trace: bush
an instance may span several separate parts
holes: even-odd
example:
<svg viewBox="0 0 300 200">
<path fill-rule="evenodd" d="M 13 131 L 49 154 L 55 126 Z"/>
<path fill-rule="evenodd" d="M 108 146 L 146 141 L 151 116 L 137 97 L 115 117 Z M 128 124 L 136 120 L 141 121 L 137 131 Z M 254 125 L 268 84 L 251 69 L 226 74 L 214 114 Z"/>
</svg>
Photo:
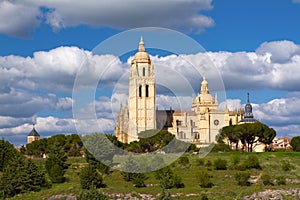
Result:
<svg viewBox="0 0 300 200">
<path fill-rule="evenodd" d="M 240 155 L 238 154 L 234 154 L 231 158 L 233 166 L 237 166 L 241 161 Z"/>
<path fill-rule="evenodd" d="M 197 163 L 199 166 L 204 166 L 205 162 L 205 160 L 203 159 L 199 159 L 198 158 Z"/>
<path fill-rule="evenodd" d="M 206 167 L 210 168 L 212 166 L 212 162 L 209 160 L 207 160 L 205 164 Z"/>
<path fill-rule="evenodd" d="M 218 159 L 214 161 L 214 166 L 216 170 L 226 170 L 227 168 L 227 161 L 219 158 Z"/>
<path fill-rule="evenodd" d="M 107 196 L 95 189 L 91 189 L 93 190 L 86 190 L 80 193 L 80 194 L 77 198 L 77 200 L 109 200 L 109 197 Z"/>
<path fill-rule="evenodd" d="M 230 146 L 224 143 L 219 143 L 215 144 L 215 145 L 212 150 L 212 152 L 229 152 L 233 150 L 229 147 Z"/>
<path fill-rule="evenodd" d="M 246 169 L 261 169 L 261 168 L 258 157 L 254 155 L 249 155 L 251 156 L 248 156 L 244 163 Z"/>
<path fill-rule="evenodd" d="M 165 190 L 164 188 L 157 198 L 157 200 L 172 200 L 173 198 L 171 196 L 170 192 Z"/>
<path fill-rule="evenodd" d="M 284 176 L 280 176 L 276 178 L 276 181 L 277 185 L 286 185 L 286 178 Z"/>
<path fill-rule="evenodd" d="M 200 196 L 200 200 L 209 200 L 206 194 L 201 194 Z"/>
<path fill-rule="evenodd" d="M 143 173 L 138 173 L 133 177 L 133 181 L 132 181 L 134 185 L 134 187 L 139 187 L 137 188 L 146 187 L 145 183 L 144 182 L 146 179 L 147 181 L 148 176 L 147 178 Z"/>
<path fill-rule="evenodd" d="M 190 165 L 188 157 L 184 156 L 182 157 L 180 157 L 178 163 L 179 161 L 179 164 L 183 167 L 189 167 Z"/>
<path fill-rule="evenodd" d="M 169 167 L 164 167 L 166 168 L 161 169 L 156 172 L 156 180 L 157 178 L 160 182 L 160 186 L 164 189 L 166 189 L 175 188 L 173 187 L 179 188 L 184 187 L 184 185 L 181 181 L 181 178 L 175 174 L 173 172 Z"/>
<path fill-rule="evenodd" d="M 237 172 L 235 175 L 235 179 L 238 183 L 238 185 L 243 186 L 249 186 L 250 184 L 250 182 L 248 181 L 250 177 L 250 173 L 248 172 Z"/>
<path fill-rule="evenodd" d="M 266 174 L 263 174 L 261 178 L 262 182 L 265 186 L 268 185 L 273 185 L 273 183 L 270 175 Z"/>
<path fill-rule="evenodd" d="M 210 180 L 210 177 L 207 171 L 201 171 L 199 174 L 199 183 L 200 187 L 205 188 L 210 188 L 214 185 L 213 184 Z"/>
<path fill-rule="evenodd" d="M 296 166 L 292 165 L 289 161 L 283 161 L 281 165 L 282 170 L 285 171 L 290 171 L 296 168 L 294 167 Z"/>
<path fill-rule="evenodd" d="M 95 168 L 90 165 L 88 165 L 88 166 L 82 169 L 80 173 L 80 181 L 81 187 L 82 189 L 86 189 L 88 190 L 94 188 L 100 188 L 105 186 L 103 183 L 103 179 L 101 175 L 99 174 L 98 173 Z"/>
</svg>

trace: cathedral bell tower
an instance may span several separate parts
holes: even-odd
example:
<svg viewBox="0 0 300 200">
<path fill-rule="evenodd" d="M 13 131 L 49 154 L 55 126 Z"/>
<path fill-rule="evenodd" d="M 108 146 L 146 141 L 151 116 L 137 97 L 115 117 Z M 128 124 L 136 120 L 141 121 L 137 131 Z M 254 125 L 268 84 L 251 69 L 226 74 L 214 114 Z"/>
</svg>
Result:
<svg viewBox="0 0 300 200">
<path fill-rule="evenodd" d="M 155 108 L 156 100 L 156 90 L 154 74 L 154 67 L 149 55 L 145 50 L 143 38 L 140 39 L 138 51 L 135 55 L 131 63 L 130 71 L 129 90 L 129 119 L 128 138 L 128 142 L 134 141 L 138 139 L 138 133 L 142 131 L 156 128 L 156 112 Z"/>
</svg>

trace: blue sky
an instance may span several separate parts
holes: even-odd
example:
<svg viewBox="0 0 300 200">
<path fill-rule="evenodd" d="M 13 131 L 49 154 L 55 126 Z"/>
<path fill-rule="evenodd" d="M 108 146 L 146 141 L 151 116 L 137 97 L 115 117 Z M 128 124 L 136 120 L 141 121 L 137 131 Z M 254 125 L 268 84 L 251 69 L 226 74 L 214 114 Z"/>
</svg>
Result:
<svg viewBox="0 0 300 200">
<path fill-rule="evenodd" d="M 300 1 L 296 0 L 250 0 L 243 1 L 237 0 L 195 0 L 179 1 L 175 0 L 165 1 L 145 1 L 129 0 L 125 2 L 120 0 L 106 1 L 89 0 L 82 2 L 78 1 L 36 0 L 17 0 L 7 1 L 0 1 L 0 133 L 7 139 L 16 145 L 26 144 L 26 136 L 31 130 L 33 121 L 37 123 L 36 127 L 42 136 L 46 137 L 59 133 L 76 133 L 72 112 L 72 90 L 75 77 L 80 67 L 80 61 L 84 59 L 88 60 L 87 66 L 93 69 L 93 65 L 99 65 L 106 60 L 115 57 L 94 56 L 91 52 L 98 44 L 116 34 L 129 29 L 147 26 L 162 27 L 179 31 L 194 39 L 205 48 L 208 54 L 220 72 L 226 88 L 227 102 L 232 109 L 240 107 L 246 102 L 246 93 L 250 92 L 255 117 L 274 128 L 280 136 L 293 136 L 300 135 L 299 113 L 300 81 L 299 77 L 300 69 Z M 110 133 L 114 123 L 114 115 L 110 114 L 106 108 L 111 106 L 118 107 L 116 102 L 111 102 L 101 95 L 96 98 L 96 111 L 104 130 Z M 112 67 L 107 80 L 114 80 L 114 75 L 125 73 L 128 67 L 128 63 L 118 60 Z M 152 58 L 158 62 L 164 61 L 171 67 L 175 67 L 176 59 L 163 55 Z M 184 59 L 201 63 L 199 54 L 185 55 Z M 158 98 L 163 103 L 164 96 Z M 145 39 L 147 49 L 147 37 Z"/>
</svg>

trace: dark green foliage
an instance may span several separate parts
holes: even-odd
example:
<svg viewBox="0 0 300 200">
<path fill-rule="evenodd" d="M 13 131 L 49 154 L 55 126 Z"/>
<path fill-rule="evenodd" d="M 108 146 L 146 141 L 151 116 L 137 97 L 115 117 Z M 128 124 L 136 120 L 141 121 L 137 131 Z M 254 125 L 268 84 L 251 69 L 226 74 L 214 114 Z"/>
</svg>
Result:
<svg viewBox="0 0 300 200">
<path fill-rule="evenodd" d="M 79 136 L 76 134 L 67 135 L 59 134 L 60 135 L 56 135 L 49 138 L 44 138 L 40 140 L 34 141 L 31 143 L 26 145 L 26 151 L 27 155 L 31 155 L 37 157 L 42 157 L 43 153 L 44 153 L 48 154 L 51 150 L 57 146 L 62 149 L 66 152 L 68 156 L 73 156 L 73 157 L 77 156 L 81 156 L 82 147 L 83 145 Z"/>
<path fill-rule="evenodd" d="M 145 176 L 146 175 L 142 173 L 138 173 L 136 174 L 135 174 L 132 181 L 134 185 L 134 187 L 140 188 L 142 187 L 146 187 L 145 183 L 144 183 L 148 178 L 149 177 Z"/>
<path fill-rule="evenodd" d="M 178 163 L 183 167 L 189 167 L 190 165 L 190 163 L 188 157 L 184 156 L 183 156 L 179 158 Z"/>
<path fill-rule="evenodd" d="M 95 167 L 96 166 L 103 173 L 109 173 L 109 167 L 111 164 L 114 156 L 116 152 L 116 148 L 106 136 L 105 134 L 99 133 L 94 133 L 94 134 L 83 136 L 82 140 L 86 148 L 85 149 L 85 153 L 87 162 Z"/>
<path fill-rule="evenodd" d="M 296 166 L 292 165 L 289 161 L 284 161 L 286 160 L 282 161 L 281 166 L 282 170 L 285 171 L 290 171 L 296 168 L 294 167 Z"/>
<path fill-rule="evenodd" d="M 173 199 L 170 192 L 165 190 L 164 188 L 157 198 L 157 200 L 172 200 Z"/>
<path fill-rule="evenodd" d="M 156 179 L 158 179 L 160 183 L 161 188 L 166 189 L 175 188 L 173 187 L 180 188 L 184 187 L 184 185 L 181 181 L 181 178 L 173 173 L 173 171 L 168 167 L 164 167 L 166 168 L 161 169 L 156 172 Z"/>
<path fill-rule="evenodd" d="M 216 170 L 226 170 L 227 168 L 227 161 L 220 158 L 218 158 L 218 159 L 214 161 L 214 166 Z"/>
<path fill-rule="evenodd" d="M 241 161 L 240 155 L 238 154 L 233 154 L 231 158 L 232 162 L 232 164 L 234 167 L 238 165 Z"/>
<path fill-rule="evenodd" d="M 82 192 L 81 193 L 77 198 L 77 200 L 109 200 L 110 198 L 106 195 L 99 191 L 95 189 L 90 189 L 92 190 L 85 190 Z"/>
<path fill-rule="evenodd" d="M 3 173 L 0 182 L 0 194 L 4 197 L 11 197 L 17 194 L 23 193 L 27 191 L 39 191 L 43 187 L 48 186 L 46 181 L 44 172 L 39 169 L 31 160 L 25 158 L 20 155 L 18 155 L 12 159 L 8 162 L 8 166 L 3 169 Z"/>
<path fill-rule="evenodd" d="M 249 186 L 250 184 L 250 182 L 248 181 L 250 177 L 250 173 L 248 172 L 237 172 L 235 175 L 235 180 L 237 181 L 238 185 L 243 186 Z"/>
<path fill-rule="evenodd" d="M 276 184 L 279 185 L 286 185 L 286 178 L 284 176 L 280 176 L 276 178 Z"/>
<path fill-rule="evenodd" d="M 268 185 L 274 185 L 272 181 L 271 176 L 267 174 L 263 174 L 261 177 L 262 182 L 265 186 Z"/>
<path fill-rule="evenodd" d="M 276 135 L 276 133 L 274 129 L 270 128 L 264 124 L 260 123 L 261 122 L 258 122 L 254 123 L 248 123 L 231 126 L 228 126 L 221 129 L 219 136 L 219 141 L 221 141 L 224 139 L 230 140 L 228 141 L 236 145 L 236 150 L 238 147 L 238 143 L 240 142 L 243 144 L 244 150 L 251 152 L 253 151 L 253 145 L 258 142 L 264 143 L 264 144 L 268 145 L 272 143 L 272 141 Z M 246 149 L 244 148 L 247 147 Z"/>
<path fill-rule="evenodd" d="M 213 163 L 209 160 L 207 160 L 205 164 L 205 168 L 206 166 L 208 170 L 212 170 L 212 167 Z"/>
<path fill-rule="evenodd" d="M 300 136 L 295 136 L 297 137 L 293 137 L 290 143 L 291 147 L 292 145 L 293 151 L 298 151 L 299 153 L 300 149 Z"/>
<path fill-rule="evenodd" d="M 15 158 L 18 154 L 19 153 L 15 150 L 14 146 L 7 141 L 4 141 L 4 139 L 1 139 L 0 142 L 0 171 L 4 171 L 3 170 L 8 164 L 8 163 L 10 160 Z"/>
<path fill-rule="evenodd" d="M 212 152 L 229 152 L 233 150 L 229 147 L 230 146 L 224 143 L 218 143 L 216 144 L 215 144 L 212 150 Z"/>
<path fill-rule="evenodd" d="M 248 169 L 261 169 L 261 168 L 258 157 L 254 155 L 249 155 L 245 161 L 244 162 L 245 168 Z"/>
<path fill-rule="evenodd" d="M 200 196 L 200 200 L 209 200 L 206 194 L 201 194 Z"/>
<path fill-rule="evenodd" d="M 125 181 L 129 181 L 128 182 L 133 180 L 134 178 L 138 173 L 140 169 L 137 163 L 133 158 L 132 156 L 129 156 L 127 160 L 126 160 L 122 169 L 123 171 L 120 173 L 122 174 Z"/>
<path fill-rule="evenodd" d="M 65 172 L 68 167 L 67 163 L 66 165 L 67 157 L 67 156 L 63 150 L 57 146 L 53 146 L 53 149 L 51 150 L 45 163 L 45 167 L 48 174 L 50 178 L 53 183 L 61 183 L 65 181 L 65 177 L 64 176 Z"/>
<path fill-rule="evenodd" d="M 210 179 L 211 178 L 208 172 L 203 170 L 203 171 L 200 172 L 198 176 L 199 182 L 200 187 L 205 188 L 209 188 L 213 187 L 213 184 Z"/>
<path fill-rule="evenodd" d="M 203 159 L 198 159 L 197 161 L 197 165 L 202 166 L 206 165 L 205 164 L 205 160 Z"/>
<path fill-rule="evenodd" d="M 87 190 L 94 188 L 100 188 L 105 186 L 103 183 L 103 179 L 101 175 L 99 174 L 98 173 L 95 168 L 90 165 L 88 165 L 88 166 L 82 169 L 80 173 L 80 180 L 81 188 L 84 189 L 89 189 Z"/>
</svg>

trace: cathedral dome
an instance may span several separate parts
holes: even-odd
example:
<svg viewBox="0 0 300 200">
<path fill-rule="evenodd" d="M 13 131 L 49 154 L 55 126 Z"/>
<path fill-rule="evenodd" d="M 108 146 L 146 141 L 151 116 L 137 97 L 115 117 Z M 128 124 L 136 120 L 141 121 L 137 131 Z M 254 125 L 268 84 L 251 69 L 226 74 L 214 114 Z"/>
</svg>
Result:
<svg viewBox="0 0 300 200">
<path fill-rule="evenodd" d="M 135 55 L 133 61 L 142 61 L 146 62 L 144 61 L 148 62 L 150 61 L 150 57 L 149 54 L 145 51 L 144 42 L 142 38 L 141 39 L 139 44 L 139 48 L 138 51 Z"/>
</svg>

